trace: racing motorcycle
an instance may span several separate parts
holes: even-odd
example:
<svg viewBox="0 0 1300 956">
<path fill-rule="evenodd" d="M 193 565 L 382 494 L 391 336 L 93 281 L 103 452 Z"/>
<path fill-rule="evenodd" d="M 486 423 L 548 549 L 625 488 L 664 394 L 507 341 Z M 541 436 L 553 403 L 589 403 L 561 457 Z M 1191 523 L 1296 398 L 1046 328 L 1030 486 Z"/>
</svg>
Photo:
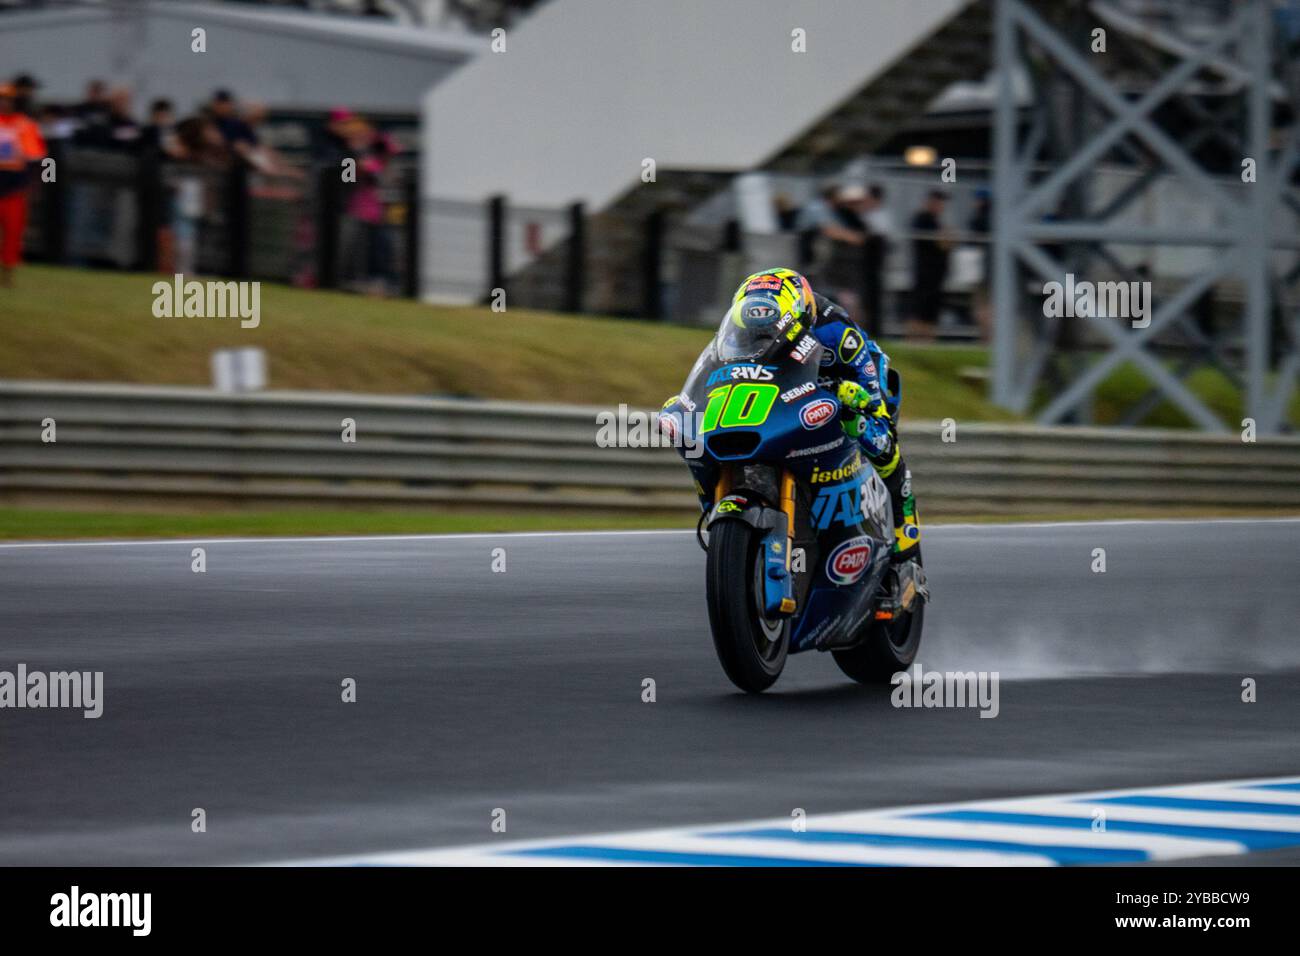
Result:
<svg viewBox="0 0 1300 956">
<path fill-rule="evenodd" d="M 890 558 L 894 522 L 889 494 L 854 440 L 844 435 L 832 381 L 818 377 L 825 349 L 799 322 L 788 315 L 769 329 L 753 333 L 724 318 L 718 333 L 697 360 L 680 394 L 666 402 L 657 419 L 662 433 L 678 448 L 693 476 L 702 511 L 696 535 L 707 554 L 706 591 L 713 642 L 724 672 L 737 687 L 753 694 L 769 688 L 781 674 L 788 655 L 809 650 L 829 651 L 844 674 L 861 683 L 885 682 L 912 663 L 921 638 L 927 590 L 910 579 L 901 587 Z"/>
</svg>

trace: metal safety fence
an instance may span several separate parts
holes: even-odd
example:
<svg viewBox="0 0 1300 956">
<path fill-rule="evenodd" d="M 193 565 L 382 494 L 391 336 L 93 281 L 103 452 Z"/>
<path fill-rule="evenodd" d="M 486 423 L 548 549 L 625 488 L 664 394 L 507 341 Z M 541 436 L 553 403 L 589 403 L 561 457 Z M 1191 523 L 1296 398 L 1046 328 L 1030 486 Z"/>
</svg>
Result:
<svg viewBox="0 0 1300 956">
<path fill-rule="evenodd" d="M 123 501 L 144 496 L 251 502 L 357 502 L 440 506 L 473 505 L 689 511 L 696 506 L 687 472 L 672 448 L 599 447 L 599 413 L 616 409 L 483 401 L 299 392 L 221 394 L 206 389 L 0 381 L 0 496 L 108 496 Z M 1169 512 L 1271 508 L 1300 510 L 1300 438 L 1275 438 L 1248 443 L 1233 437 L 1158 431 L 923 422 L 903 423 L 902 438 L 919 494 L 929 515 L 960 514 L 1110 513 L 1128 508 Z M 354 423 L 355 442 L 343 441 L 347 418 Z"/>
</svg>

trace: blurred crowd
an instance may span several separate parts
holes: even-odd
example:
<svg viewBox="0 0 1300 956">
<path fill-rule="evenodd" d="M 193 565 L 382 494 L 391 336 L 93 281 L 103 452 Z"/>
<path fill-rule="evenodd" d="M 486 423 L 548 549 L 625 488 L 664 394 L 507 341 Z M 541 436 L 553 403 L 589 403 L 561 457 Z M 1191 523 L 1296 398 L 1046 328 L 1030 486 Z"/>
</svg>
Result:
<svg viewBox="0 0 1300 956">
<path fill-rule="evenodd" d="M 50 102 L 39 97 L 40 83 L 31 75 L 19 75 L 10 84 L 14 112 L 33 121 L 50 152 L 66 147 L 109 152 L 163 163 L 164 213 L 157 244 L 159 272 L 196 273 L 204 231 L 223 221 L 223 173 L 241 169 L 256 175 L 248 187 L 254 196 L 292 201 L 316 195 L 312 169 L 337 169 L 344 188 L 339 223 L 339 268 L 344 286 L 378 294 L 394 292 L 397 281 L 388 210 L 382 192 L 397 147 L 393 139 L 358 114 L 341 107 L 331 111 L 311 156 L 285 157 L 262 132 L 269 113 L 260 102 L 238 100 L 228 89 L 218 89 L 191 110 L 180 110 L 169 98 L 154 99 L 143 113 L 137 112 L 130 89 L 91 79 L 77 102 Z M 77 250 L 104 248 L 123 227 L 122 197 L 92 183 L 74 181 L 69 189 L 67 226 L 74 262 L 95 262 L 95 255 L 78 255 Z M 294 228 L 295 282 L 315 285 L 315 218 L 304 210 Z M 345 158 L 355 161 L 353 176 L 342 169 Z"/>
<path fill-rule="evenodd" d="M 382 296 L 398 290 L 394 160 L 400 150 L 392 137 L 352 110 L 336 107 L 319 123 L 310 155 L 285 156 L 268 141 L 266 108 L 221 89 L 186 113 L 168 99 L 155 99 L 142 116 L 136 113 L 130 90 L 91 79 L 77 103 L 43 101 L 35 78 L 22 74 L 6 85 L 11 121 L 0 118 L 0 195 L 0 250 L 12 270 L 26 213 L 22 176 L 34 172 L 26 164 L 67 147 L 158 161 L 163 194 L 154 266 L 163 273 L 197 274 L 204 250 L 228 218 L 230 172 L 248 172 L 245 189 L 254 197 L 279 200 L 295 219 L 281 245 L 291 248 L 286 274 L 302 287 L 318 285 L 320 209 L 332 209 L 337 255 L 332 280 L 344 288 Z M 883 333 L 886 322 L 915 340 L 935 340 L 941 326 L 966 325 L 986 339 L 989 314 L 985 262 L 991 211 L 988 190 L 978 190 L 967 221 L 956 227 L 950 220 L 948 193 L 930 188 L 912 209 L 893 202 L 880 183 L 834 182 L 800 206 L 778 196 L 775 210 L 779 227 L 797 247 L 797 266 L 817 288 L 839 302 L 874 336 Z M 72 176 L 66 196 L 67 259 L 96 265 L 102 249 L 134 247 L 135 188 Z M 37 155 L 15 159 L 24 149 Z"/>
<path fill-rule="evenodd" d="M 21 258 L 23 240 L 28 216 L 28 185 L 33 174 L 46 156 L 46 145 L 35 122 L 19 108 L 20 97 L 18 84 L 4 83 L 0 85 L 0 287 L 12 286 L 14 272 Z"/>
<path fill-rule="evenodd" d="M 946 218 L 950 195 L 939 189 L 928 190 L 920 206 L 912 211 L 905 228 L 900 230 L 881 184 L 832 183 L 801 207 L 780 196 L 775 205 L 780 230 L 797 238 L 799 268 L 815 287 L 845 307 L 871 334 L 880 335 L 887 315 L 898 314 L 907 337 L 924 341 L 935 340 L 948 300 L 944 297 L 954 255 L 968 254 L 975 275 L 968 312 L 959 318 L 975 325 L 981 337 L 986 339 L 989 317 L 984 245 L 992 221 L 990 195 L 986 189 L 977 190 L 973 210 L 961 234 Z M 892 307 L 888 301 L 886 263 L 889 253 L 903 243 L 906 247 L 909 275 L 903 295 Z"/>
<path fill-rule="evenodd" d="M 323 169 L 340 169 L 350 159 L 353 163 L 340 237 L 343 267 L 342 281 L 356 290 L 384 296 L 395 289 L 398 282 L 391 210 L 384 198 L 393 159 L 400 150 L 390 134 L 375 130 L 364 118 L 344 108 L 335 108 L 330 113 L 317 159 Z"/>
</svg>

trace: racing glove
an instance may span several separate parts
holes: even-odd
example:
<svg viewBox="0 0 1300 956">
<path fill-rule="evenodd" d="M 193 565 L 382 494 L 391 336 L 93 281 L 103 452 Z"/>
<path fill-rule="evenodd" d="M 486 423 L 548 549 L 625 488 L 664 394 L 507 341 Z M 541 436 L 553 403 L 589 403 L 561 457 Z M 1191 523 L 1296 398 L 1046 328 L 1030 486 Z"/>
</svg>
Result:
<svg viewBox="0 0 1300 956">
<path fill-rule="evenodd" d="M 841 426 L 846 435 L 859 440 L 868 430 L 869 425 L 868 418 L 882 420 L 887 426 L 892 424 L 885 403 L 879 397 L 873 400 L 867 389 L 855 382 L 845 380 L 840 383 L 837 390 L 837 398 L 841 405 Z"/>
</svg>

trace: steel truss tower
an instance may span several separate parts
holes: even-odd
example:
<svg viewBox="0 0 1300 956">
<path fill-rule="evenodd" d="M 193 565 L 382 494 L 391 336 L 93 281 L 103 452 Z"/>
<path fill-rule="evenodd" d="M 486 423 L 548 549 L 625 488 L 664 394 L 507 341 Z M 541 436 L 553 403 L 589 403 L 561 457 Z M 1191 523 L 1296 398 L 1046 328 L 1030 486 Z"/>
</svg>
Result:
<svg viewBox="0 0 1300 956">
<path fill-rule="evenodd" d="M 1171 401 L 1201 429 L 1222 431 L 1239 426 L 1215 414 L 1185 383 L 1192 371 L 1208 366 L 1218 368 L 1242 395 L 1242 406 L 1261 435 L 1289 429 L 1288 411 L 1300 363 L 1300 192 L 1293 184 L 1300 144 L 1300 56 L 1274 30 L 1275 4 L 1266 0 L 1178 4 L 1169 11 L 1204 15 L 1201 31 L 1156 27 L 1131 15 L 1133 4 L 995 0 L 994 57 L 999 93 L 995 120 L 994 227 L 990 262 L 995 316 L 992 397 L 998 405 L 1023 412 L 1033 407 L 1040 423 L 1089 422 L 1093 392 L 1118 367 L 1131 362 L 1152 387 L 1126 409 L 1122 420 L 1135 425 L 1160 402 Z M 1088 318 L 1048 317 L 1043 284 L 1066 281 L 1067 273 L 1081 280 L 1153 283 L 1149 325 L 1123 314 Z M 1198 221 L 1151 224 L 1132 214 L 1152 202 L 1157 187 L 1207 211 Z M 1203 266 L 1171 284 L 1144 268 L 1159 250 L 1212 249 Z M 1100 176 L 1121 165 L 1131 174 L 1122 189 L 1099 190 Z M 1032 95 L 1027 118 L 1016 96 L 1018 77 L 1028 77 Z M 1106 52 L 1094 51 L 1097 28 L 1105 30 Z"/>
</svg>

